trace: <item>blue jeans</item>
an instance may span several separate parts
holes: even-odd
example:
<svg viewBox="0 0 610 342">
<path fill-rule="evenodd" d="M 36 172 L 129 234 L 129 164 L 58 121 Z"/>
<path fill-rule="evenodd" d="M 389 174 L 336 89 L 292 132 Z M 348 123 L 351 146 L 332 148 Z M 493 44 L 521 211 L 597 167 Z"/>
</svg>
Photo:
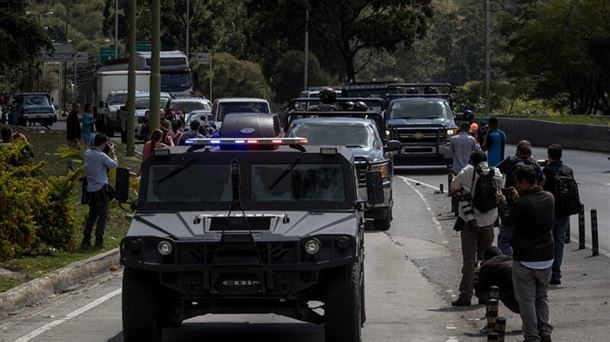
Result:
<svg viewBox="0 0 610 342">
<path fill-rule="evenodd" d="M 549 310 L 548 287 L 551 275 L 551 269 L 531 269 L 521 264 L 522 263 L 514 259 L 512 269 L 512 280 L 515 293 L 515 297 L 518 301 L 523 325 L 522 328 L 524 336 L 526 342 L 540 341 L 543 336 L 550 336 L 553 329 L 549 319 L 550 314 Z"/>
<path fill-rule="evenodd" d="M 501 222 L 499 230 L 497 241 L 497 245 L 504 255 L 512 256 L 512 247 L 510 246 L 510 242 L 512 238 L 513 232 L 513 228 Z"/>
<path fill-rule="evenodd" d="M 555 217 L 554 220 L 553 230 L 554 246 L 554 261 L 552 267 L 552 279 L 561 279 L 561 272 L 560 268 L 562 263 L 564 247 L 566 231 L 568 230 L 570 216 L 565 217 Z"/>
</svg>

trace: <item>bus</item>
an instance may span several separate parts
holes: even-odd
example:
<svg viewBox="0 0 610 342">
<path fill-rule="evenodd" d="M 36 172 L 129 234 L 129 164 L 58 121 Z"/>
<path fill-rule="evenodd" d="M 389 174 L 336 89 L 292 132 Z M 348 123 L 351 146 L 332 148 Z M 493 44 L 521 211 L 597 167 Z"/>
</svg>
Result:
<svg viewBox="0 0 610 342">
<path fill-rule="evenodd" d="M 187 56 L 180 51 L 160 51 L 160 58 L 161 92 L 167 92 L 177 97 L 184 96 L 190 96 L 192 93 L 192 75 Z M 136 52 L 136 70 L 141 71 L 150 71 L 151 65 L 151 52 Z M 128 70 L 128 64 L 126 59 L 117 60 L 99 68 L 97 72 L 116 71 L 124 71 Z M 123 85 L 118 85 L 117 89 L 112 90 L 127 90 L 127 83 Z M 101 101 L 106 99 L 97 99 Z"/>
</svg>

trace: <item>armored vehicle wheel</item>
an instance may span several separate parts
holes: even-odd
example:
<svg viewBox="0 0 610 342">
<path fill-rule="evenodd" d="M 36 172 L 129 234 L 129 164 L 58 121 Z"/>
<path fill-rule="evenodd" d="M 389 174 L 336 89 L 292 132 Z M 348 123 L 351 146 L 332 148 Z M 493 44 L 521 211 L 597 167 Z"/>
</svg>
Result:
<svg viewBox="0 0 610 342">
<path fill-rule="evenodd" d="M 389 207 L 386 212 L 385 218 L 381 219 L 377 219 L 374 221 L 374 225 L 377 230 L 382 231 L 386 231 L 391 227 L 392 215 L 392 207 Z"/>
<path fill-rule="evenodd" d="M 361 280 L 361 271 L 358 263 L 350 265 L 342 267 L 332 271 L 332 274 L 327 283 L 325 293 L 325 302 L 324 306 L 325 316 L 325 341 L 330 342 L 338 341 L 347 342 L 361 342 L 362 313 L 361 308 L 362 303 L 361 294 L 362 287 Z"/>
<path fill-rule="evenodd" d="M 158 292 L 159 294 L 157 279 L 151 273 L 125 268 L 123 277 L 122 298 L 122 312 L 123 330 L 124 342 L 131 342 L 143 341 L 154 342 L 161 342 L 161 324 L 160 320 L 161 314 L 160 305 L 158 300 Z"/>
</svg>

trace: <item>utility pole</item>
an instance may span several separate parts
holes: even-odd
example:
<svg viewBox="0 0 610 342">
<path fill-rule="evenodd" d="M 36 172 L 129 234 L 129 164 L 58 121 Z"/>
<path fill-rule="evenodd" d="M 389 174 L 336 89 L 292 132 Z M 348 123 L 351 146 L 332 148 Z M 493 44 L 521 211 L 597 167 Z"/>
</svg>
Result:
<svg viewBox="0 0 610 342">
<path fill-rule="evenodd" d="M 130 0 L 129 3 L 130 7 L 129 26 L 129 41 L 128 50 L 129 56 L 128 79 L 128 93 L 126 126 L 127 138 L 126 155 L 131 157 L 135 155 L 135 134 L 134 130 L 135 126 L 135 96 L 136 86 L 135 63 L 136 41 L 136 14 L 137 0 Z"/>
<path fill-rule="evenodd" d="M 159 128 L 160 124 L 160 44 L 161 46 L 160 37 L 160 0 L 151 0 L 152 8 L 152 40 L 151 63 L 150 88 L 150 112 L 151 114 L 149 124 L 150 130 L 152 131 Z"/>
<path fill-rule="evenodd" d="M 309 2 L 307 2 L 306 7 L 307 5 L 306 14 L 305 34 L 304 55 L 304 81 L 303 90 L 307 92 L 308 86 L 308 61 L 309 39 Z"/>
<path fill-rule="evenodd" d="M 67 103 L 66 98 L 67 92 L 66 87 L 67 89 L 67 63 L 65 60 L 63 64 L 62 91 L 62 99 L 64 111 L 64 115 L 66 113 L 67 109 Z M 69 0 L 65 0 L 65 40 L 66 46 L 68 43 L 68 29 L 69 7 Z"/>
<path fill-rule="evenodd" d="M 486 26 L 485 31 L 485 114 L 488 118 L 490 114 L 490 84 L 491 78 L 490 71 L 491 73 L 490 66 L 491 62 L 490 60 L 491 50 L 490 52 L 491 36 L 490 8 L 490 0 L 485 0 L 485 22 Z"/>
<path fill-rule="evenodd" d="M 115 49 L 114 56 L 115 59 L 118 59 L 118 7 L 119 9 L 118 2 L 120 1 L 116 0 L 115 1 L 115 32 L 114 45 Z"/>
<path fill-rule="evenodd" d="M 190 26 L 190 0 L 187 0 L 186 3 L 186 44 L 185 53 L 187 57 L 187 60 L 189 57 L 189 46 Z"/>
<path fill-rule="evenodd" d="M 212 97 L 213 93 L 212 91 L 213 87 L 213 69 L 212 65 L 213 61 L 213 50 L 211 50 L 209 54 L 209 100 L 212 101 Z"/>
</svg>

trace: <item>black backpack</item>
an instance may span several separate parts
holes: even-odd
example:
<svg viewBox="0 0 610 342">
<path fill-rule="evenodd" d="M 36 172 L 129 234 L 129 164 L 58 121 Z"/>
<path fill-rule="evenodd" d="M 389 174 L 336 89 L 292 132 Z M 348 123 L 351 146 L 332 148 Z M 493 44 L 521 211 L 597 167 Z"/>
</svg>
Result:
<svg viewBox="0 0 610 342">
<path fill-rule="evenodd" d="M 497 206 L 497 201 L 496 197 L 497 187 L 494 178 L 495 171 L 492 167 L 486 175 L 481 168 L 477 166 L 473 174 L 473 185 L 474 183 L 475 174 L 479 174 L 476 184 L 475 192 L 473 200 L 473 206 L 479 211 L 484 213 L 498 207 Z"/>
<path fill-rule="evenodd" d="M 581 211 L 582 205 L 579 198 L 578 186 L 570 169 L 563 165 L 554 173 L 554 190 L 553 194 L 555 198 L 555 212 L 557 217 L 563 217 L 573 215 L 578 213 Z"/>
</svg>

